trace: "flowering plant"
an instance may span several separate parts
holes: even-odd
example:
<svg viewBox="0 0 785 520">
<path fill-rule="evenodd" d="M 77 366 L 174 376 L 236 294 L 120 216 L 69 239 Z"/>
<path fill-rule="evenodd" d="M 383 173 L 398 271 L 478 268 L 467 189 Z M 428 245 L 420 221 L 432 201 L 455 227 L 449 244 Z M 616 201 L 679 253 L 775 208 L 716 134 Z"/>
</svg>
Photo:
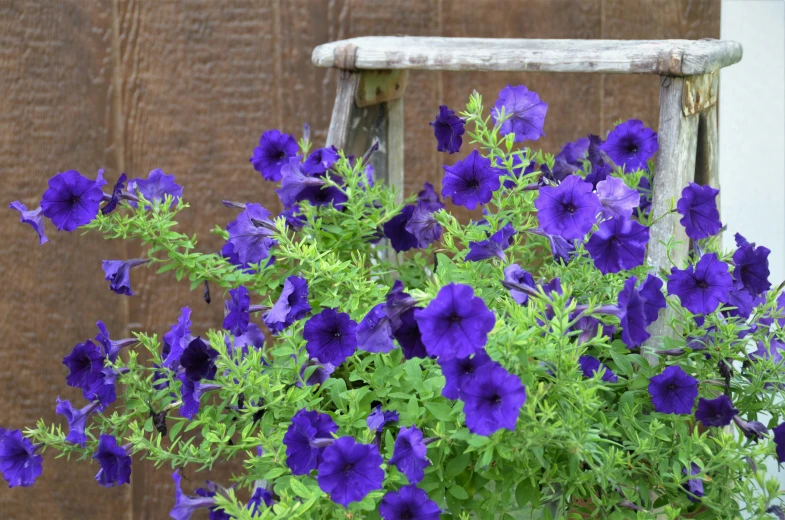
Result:
<svg viewBox="0 0 785 520">
<path fill-rule="evenodd" d="M 163 338 L 139 332 L 118 341 L 99 320 L 97 336 L 75 346 L 64 358 L 67 385 L 81 389 L 88 404 L 56 403 L 68 426 L 39 424 L 25 431 L 0 429 L 0 470 L 10 486 L 31 486 L 42 470 L 41 450 L 53 449 L 68 457 L 95 459 L 99 486 L 128 484 L 134 453 L 172 468 L 177 489 L 171 516 L 180 520 L 205 507 L 212 518 L 381 518 L 385 520 L 456 518 L 523 518 L 536 511 L 546 518 L 564 516 L 710 518 L 773 514 L 781 518 L 779 485 L 761 469 L 766 458 L 785 459 L 782 356 L 785 297 L 769 283 L 768 250 L 737 235 L 735 252 L 720 250 L 717 189 L 690 183 L 673 206 L 693 243 L 687 263 L 654 267 L 645 261 L 651 223 L 667 216 L 651 214 L 651 160 L 657 149 L 657 134 L 635 119 L 617 125 L 605 140 L 593 135 L 566 145 L 556 157 L 516 144 L 540 138 L 548 105 L 524 86 L 503 88 L 488 117 L 476 92 L 460 116 L 443 105 L 432 124 L 440 152 L 456 153 L 467 138 L 477 147 L 464 159 L 445 166 L 441 195 L 429 184 L 401 205 L 389 187 L 374 183 L 369 153 L 358 159 L 330 147 L 312 151 L 307 129 L 301 141 L 275 130 L 264 132 L 250 162 L 266 181 L 281 182 L 277 192 L 286 210 L 276 217 L 258 203 L 224 202 L 238 214 L 226 227 L 213 230 L 227 241 L 220 252 L 196 252 L 196 240 L 176 231 L 176 216 L 189 207 L 173 177 L 159 170 L 128 182 L 124 173 L 107 194 L 101 171 L 93 181 L 72 170 L 53 176 L 38 209 L 11 203 L 45 243 L 44 216 L 60 230 L 98 232 L 110 239 L 137 240 L 149 247 L 145 258 L 102 262 L 111 291 L 132 296 L 132 270 L 141 266 L 225 290 L 225 320 L 218 329 L 193 331 L 188 307 Z M 181 468 L 206 469 L 231 459 L 242 459 L 244 470 L 230 482 L 210 483 L 192 493 L 181 488 Z M 442 197 L 468 209 L 483 208 L 484 219 L 463 225 L 446 211 Z M 654 338 L 648 329 L 658 319 L 669 333 Z"/>
</svg>

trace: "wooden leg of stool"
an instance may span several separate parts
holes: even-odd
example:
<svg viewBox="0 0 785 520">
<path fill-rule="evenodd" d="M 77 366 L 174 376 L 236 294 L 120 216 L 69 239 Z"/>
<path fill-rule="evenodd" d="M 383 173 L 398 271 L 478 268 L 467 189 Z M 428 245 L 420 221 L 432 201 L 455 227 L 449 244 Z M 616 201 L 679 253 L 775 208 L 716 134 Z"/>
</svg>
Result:
<svg viewBox="0 0 785 520">
<path fill-rule="evenodd" d="M 701 112 L 699 118 L 696 164 L 695 182 L 704 185 L 708 185 L 716 189 L 720 188 L 718 165 L 719 161 L 717 117 L 717 105 L 714 105 Z M 719 196 L 717 202 L 719 209 Z"/>
<path fill-rule="evenodd" d="M 351 129 L 351 125 L 357 110 L 355 99 L 361 73 L 341 70 L 339 77 L 335 102 L 328 132 L 326 146 L 334 146 L 339 149 L 344 149 L 347 145 Z"/>
</svg>

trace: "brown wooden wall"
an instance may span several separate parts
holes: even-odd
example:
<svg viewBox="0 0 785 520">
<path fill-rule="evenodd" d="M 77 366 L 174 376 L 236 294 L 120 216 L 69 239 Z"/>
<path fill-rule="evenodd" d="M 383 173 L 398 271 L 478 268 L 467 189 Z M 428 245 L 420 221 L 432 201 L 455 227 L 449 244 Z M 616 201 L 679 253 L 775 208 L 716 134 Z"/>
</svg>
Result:
<svg viewBox="0 0 785 520">
<path fill-rule="evenodd" d="M 134 178 L 158 167 L 177 176 L 192 207 L 182 227 L 201 236 L 203 250 L 216 250 L 221 244 L 207 232 L 216 222 L 225 225 L 235 213 L 222 207 L 220 199 L 256 200 L 275 212 L 281 208 L 272 186 L 263 182 L 247 161 L 263 129 L 276 128 L 299 135 L 303 122 L 310 123 L 316 143 L 324 142 L 334 97 L 336 72 L 312 67 L 309 53 L 319 43 L 355 36 L 396 34 L 491 37 L 656 39 L 719 37 L 721 0 L 85 0 L 0 0 L 0 177 L 3 206 L 17 199 L 35 208 L 50 175 L 72 168 L 90 176 L 103 167 L 112 182 L 121 171 Z M 222 315 L 219 293 L 211 306 L 169 277 L 161 280 L 140 269 L 132 273 L 137 296 L 129 298 L 110 293 L 99 266 L 102 259 L 130 258 L 141 253 L 138 245 L 106 242 L 99 237 L 50 232 L 51 243 L 39 248 L 31 228 L 17 224 L 17 213 L 4 209 L 0 222 L 0 426 L 21 428 L 41 418 L 54 422 L 55 396 L 82 401 L 79 393 L 65 386 L 65 370 L 60 361 L 76 342 L 95 336 L 95 320 L 103 319 L 117 338 L 132 329 L 164 333 L 185 304 L 194 308 L 194 330 L 219 326 Z M 413 192 L 427 179 L 439 186 L 443 161 L 456 160 L 437 153 L 429 124 L 443 102 L 458 109 L 474 88 L 483 93 L 489 105 L 505 84 L 526 84 L 550 104 L 541 147 L 555 153 L 564 142 L 592 133 L 606 133 L 617 119 L 637 117 L 656 128 L 658 83 L 654 77 L 518 73 L 451 73 L 411 72 L 405 105 L 407 192 Z M 174 497 L 168 468 L 155 472 L 150 463 L 135 463 L 131 485 L 107 490 L 94 483 L 95 464 L 57 461 L 48 452 L 42 477 L 33 489 L 8 489 L 0 483 L 0 519 L 166 518 Z M 186 486 L 196 486 L 204 476 L 188 472 Z"/>
</svg>

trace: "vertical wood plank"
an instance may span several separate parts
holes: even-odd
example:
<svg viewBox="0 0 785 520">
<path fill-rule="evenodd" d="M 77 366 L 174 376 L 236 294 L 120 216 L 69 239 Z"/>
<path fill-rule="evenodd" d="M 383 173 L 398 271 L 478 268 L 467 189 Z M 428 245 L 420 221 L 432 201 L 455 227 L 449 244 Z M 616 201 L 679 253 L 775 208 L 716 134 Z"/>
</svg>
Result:
<svg viewBox="0 0 785 520">
<path fill-rule="evenodd" d="M 326 146 L 334 146 L 339 149 L 345 149 L 349 143 L 349 139 L 352 134 L 352 125 L 360 109 L 355 105 L 355 98 L 360 78 L 360 73 L 342 70 L 339 77 L 336 92 L 335 100 L 326 141 Z"/>
<path fill-rule="evenodd" d="M 710 185 L 716 189 L 720 189 L 719 170 L 719 158 L 717 118 L 717 104 L 700 113 L 699 120 L 697 149 L 695 182 L 704 185 Z"/>
<path fill-rule="evenodd" d="M 56 231 L 47 221 L 50 242 L 41 247 L 30 227 L 19 223 L 19 215 L 5 207 L 17 198 L 31 208 L 37 207 L 50 176 L 72 168 L 93 179 L 99 167 L 106 168 L 106 176 L 111 182 L 118 176 L 116 157 L 108 129 L 112 114 L 111 4 L 105 1 L 83 2 L 68 0 L 60 2 L 4 1 L 0 6 L 0 175 L 3 197 L 0 231 L 0 281 L 5 297 L 0 300 L 0 333 L 4 339 L 0 348 L 0 427 L 24 429 L 42 418 L 49 423 L 60 424 L 64 418 L 54 413 L 57 395 L 81 407 L 85 402 L 80 391 L 66 386 L 63 359 L 77 342 L 96 336 L 95 320 L 104 319 L 109 329 L 120 335 L 127 317 L 123 297 L 109 291 L 100 267 L 102 259 L 123 256 L 122 246 L 97 237 Z M 131 518 L 130 486 L 108 489 L 98 486 L 93 479 L 98 465 L 56 458 L 50 450 L 44 456 L 43 472 L 33 488 L 9 488 L 0 478 L 0 515 L 4 520 L 94 518 Z"/>
<path fill-rule="evenodd" d="M 397 189 L 396 198 L 396 203 L 402 203 L 404 198 L 405 181 L 404 170 L 404 162 L 405 158 L 404 151 L 404 98 L 387 102 L 387 116 L 388 120 L 387 139 L 387 184 Z"/>
</svg>

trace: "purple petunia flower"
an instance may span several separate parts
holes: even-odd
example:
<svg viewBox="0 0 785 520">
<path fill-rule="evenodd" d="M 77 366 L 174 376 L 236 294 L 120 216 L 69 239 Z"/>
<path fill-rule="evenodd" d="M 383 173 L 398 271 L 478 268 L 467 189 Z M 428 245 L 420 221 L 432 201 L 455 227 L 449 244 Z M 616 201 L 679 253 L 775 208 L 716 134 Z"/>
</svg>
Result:
<svg viewBox="0 0 785 520">
<path fill-rule="evenodd" d="M 349 503 L 362 500 L 370 492 L 382 488 L 382 483 L 385 475 L 381 467 L 383 460 L 376 445 L 372 444 L 360 444 L 350 437 L 341 437 L 325 448 L 318 469 L 317 481 L 321 490 L 330 495 L 332 501 L 347 507 Z"/>
<path fill-rule="evenodd" d="M 214 379 L 216 372 L 215 360 L 218 356 L 218 352 L 198 336 L 189 342 L 187 347 L 184 349 L 180 358 L 180 364 L 185 370 L 186 377 L 192 381 L 199 381 L 203 379 Z"/>
<path fill-rule="evenodd" d="M 436 356 L 443 360 L 467 357 L 485 346 L 488 334 L 495 325 L 495 317 L 481 298 L 475 296 L 471 286 L 451 283 L 441 288 L 437 295 L 425 309 L 417 310 L 414 316 L 419 326 L 422 336 L 422 341 L 429 355 Z"/>
<path fill-rule="evenodd" d="M 430 122 L 437 140 L 437 151 L 442 152 L 447 152 L 451 154 L 459 151 L 462 143 L 462 136 L 464 133 L 465 120 L 455 115 L 454 111 L 450 109 L 445 105 L 440 105 L 439 109 L 439 113 L 434 121 Z"/>
<path fill-rule="evenodd" d="M 651 336 L 647 329 L 651 322 L 648 319 L 646 308 L 646 303 L 639 291 L 635 286 L 637 282 L 637 278 L 633 276 L 626 280 L 623 290 L 619 293 L 618 300 L 619 317 L 622 330 L 621 338 L 627 347 L 633 348 L 641 345 Z"/>
<path fill-rule="evenodd" d="M 82 388 L 83 397 L 90 401 L 96 401 L 99 403 L 98 410 L 103 411 L 110 404 L 116 400 L 116 391 L 115 384 L 120 372 L 110 367 L 106 367 L 90 376 L 87 388 Z M 120 370 L 127 371 L 129 370 L 126 368 Z"/>
<path fill-rule="evenodd" d="M 133 267 L 149 263 L 150 259 L 133 259 L 131 260 L 102 260 L 102 268 L 105 274 L 105 280 L 110 281 L 110 289 L 117 294 L 132 296 L 134 293 L 131 288 L 130 271 Z"/>
<path fill-rule="evenodd" d="M 110 362 L 114 363 L 117 359 L 122 348 L 123 348 L 138 342 L 137 338 L 129 338 L 118 340 L 111 340 L 108 330 L 103 322 L 99 320 L 96 324 L 100 332 L 95 336 L 95 341 L 102 346 L 104 355 Z"/>
<path fill-rule="evenodd" d="M 560 236 L 566 240 L 582 239 L 591 229 L 601 208 L 599 199 L 592 191 L 592 185 L 574 174 L 566 178 L 556 187 L 545 186 L 540 188 L 538 197 L 535 201 L 541 228 L 547 233 Z"/>
<path fill-rule="evenodd" d="M 732 421 L 733 417 L 738 414 L 738 410 L 734 407 L 730 398 L 726 395 L 720 395 L 713 399 L 699 398 L 697 409 L 695 413 L 695 418 L 707 427 L 723 427 L 729 425 Z"/>
<path fill-rule="evenodd" d="M 646 161 L 655 155 L 658 148 L 657 132 L 645 127 L 641 121 L 632 119 L 616 126 L 604 143 L 600 146 L 600 150 L 604 152 L 619 166 L 624 166 L 625 173 L 641 169 L 646 169 Z"/>
<path fill-rule="evenodd" d="M 329 415 L 317 412 L 301 409 L 292 417 L 292 422 L 283 438 L 283 442 L 287 447 L 286 451 L 287 459 L 286 463 L 294 475 L 301 475 L 309 473 L 321 463 L 324 447 L 312 445 L 312 441 L 319 439 L 333 439 L 332 434 L 338 432 L 338 427 Z"/>
<path fill-rule="evenodd" d="M 94 478 L 101 486 L 108 487 L 117 486 L 130 483 L 132 459 L 129 453 L 131 445 L 127 447 L 119 446 L 116 439 L 113 435 L 101 434 L 98 446 L 93 458 L 97 460 L 100 466 L 100 469 Z"/>
<path fill-rule="evenodd" d="M 543 131 L 544 121 L 548 107 L 547 103 L 541 101 L 537 93 L 528 90 L 526 86 L 520 85 L 515 87 L 508 85 L 499 92 L 499 96 L 490 114 L 497 125 L 503 108 L 505 114 L 509 117 L 500 125 L 500 134 L 504 136 L 511 133 L 515 135 L 515 142 L 521 142 L 527 140 L 536 140 L 545 135 Z"/>
<path fill-rule="evenodd" d="M 776 453 L 777 459 L 779 463 L 785 462 L 785 423 L 782 423 L 776 427 L 772 429 L 773 435 L 773 440 L 776 446 Z"/>
<path fill-rule="evenodd" d="M 164 359 L 163 366 L 173 371 L 178 369 L 180 365 L 180 358 L 185 347 L 189 344 L 192 339 L 190 327 L 191 327 L 191 311 L 189 307 L 183 307 L 177 323 L 171 327 L 169 332 L 164 335 L 164 342 L 162 355 Z"/>
<path fill-rule="evenodd" d="M 413 485 L 402 486 L 398 491 L 391 491 L 385 494 L 379 506 L 379 514 L 383 520 L 405 520 L 409 519 L 424 520 L 439 520 L 441 517 L 441 510 L 437 503 L 430 499 L 427 493 L 423 490 Z"/>
<path fill-rule="evenodd" d="M 104 195 L 101 187 L 107 183 L 102 176 L 104 170 L 99 170 L 96 180 L 92 181 L 83 176 L 76 169 L 56 174 L 48 183 L 49 187 L 43 195 L 41 205 L 43 215 L 49 218 L 58 230 L 72 232 L 78 227 L 88 224 L 97 217 L 100 204 Z"/>
<path fill-rule="evenodd" d="M 339 160 L 340 156 L 337 150 L 333 145 L 329 147 L 316 149 L 308 155 L 302 165 L 302 171 L 307 174 L 313 176 L 325 173 Z M 292 164 L 290 159 L 289 164 Z"/>
<path fill-rule="evenodd" d="M 415 205 L 405 205 L 401 212 L 383 224 L 384 236 L 388 238 L 393 248 L 398 252 L 403 252 L 418 247 L 419 241 L 415 235 L 406 229 L 415 209 Z"/>
<path fill-rule="evenodd" d="M 529 286 L 534 290 L 535 285 L 536 285 L 532 275 L 517 264 L 512 264 L 504 269 L 504 280 L 519 285 Z M 520 305 L 524 305 L 528 302 L 529 296 L 526 292 L 514 289 L 510 289 L 510 294 L 516 303 Z"/>
<path fill-rule="evenodd" d="M 422 335 L 419 324 L 416 319 L 416 312 L 423 309 L 418 308 L 411 308 L 399 316 L 399 325 L 393 328 L 393 333 L 394 337 L 398 342 L 406 359 L 419 358 L 424 358 L 429 357 L 422 339 Z"/>
<path fill-rule="evenodd" d="M 597 231 L 592 234 L 585 247 L 594 261 L 594 265 L 604 274 L 614 273 L 631 269 L 644 264 L 647 244 L 649 239 L 649 228 L 631 219 L 614 217 L 600 223 Z"/>
<path fill-rule="evenodd" d="M 289 276 L 284 283 L 281 294 L 276 302 L 263 318 L 265 323 L 272 332 L 276 333 L 280 332 L 295 322 L 303 318 L 312 310 L 308 300 L 309 295 L 307 282 L 304 278 L 297 276 Z"/>
<path fill-rule="evenodd" d="M 300 370 L 300 378 L 304 380 L 306 372 L 309 367 L 315 366 L 316 368 L 310 375 L 305 382 L 307 386 L 313 386 L 319 384 L 323 384 L 335 370 L 335 366 L 329 363 L 322 364 L 318 360 L 310 359 L 304 364 L 303 364 Z M 299 382 L 295 382 L 296 386 L 301 387 L 303 383 Z"/>
<path fill-rule="evenodd" d="M 704 496 L 704 490 L 703 481 L 700 477 L 696 479 L 689 479 L 682 487 L 687 491 L 688 499 L 693 502 L 699 502 L 699 499 Z M 701 468 L 696 464 L 691 462 L 691 467 L 690 476 L 695 476 L 701 474 Z M 687 468 L 683 468 L 682 473 L 687 475 Z"/>
<path fill-rule="evenodd" d="M 526 230 L 527 232 L 545 237 L 549 240 L 551 250 L 554 261 L 566 265 L 569 263 L 575 253 L 576 249 L 575 240 L 566 240 L 560 236 L 550 234 L 539 228 L 535 228 Z"/>
<path fill-rule="evenodd" d="M 394 465 L 400 472 L 405 474 L 411 484 L 418 484 L 424 477 L 424 469 L 431 464 L 426 456 L 427 446 L 424 441 L 422 432 L 413 424 L 410 428 L 402 427 L 395 441 L 393 457 L 389 459 L 389 464 Z"/>
<path fill-rule="evenodd" d="M 480 242 L 469 242 L 469 252 L 464 259 L 467 261 L 478 261 L 494 257 L 498 257 L 503 261 L 507 260 L 504 251 L 514 242 L 513 238 L 517 232 L 513 227 L 511 223 L 507 224 L 487 239 Z"/>
<path fill-rule="evenodd" d="M 750 353 L 749 356 L 752 361 L 757 361 L 763 359 L 771 360 L 772 363 L 777 364 L 781 363 L 783 359 L 783 353 L 785 350 L 785 343 L 773 338 L 769 342 L 768 348 L 764 341 L 758 341 L 756 350 Z"/>
<path fill-rule="evenodd" d="M 375 353 L 379 352 L 386 353 L 395 348 L 394 338 L 390 321 L 386 313 L 386 303 L 381 303 L 372 308 L 366 315 L 357 327 L 356 335 L 359 349 Z"/>
<path fill-rule="evenodd" d="M 476 370 L 474 375 L 469 382 L 461 390 L 460 398 L 464 403 L 464 412 L 466 416 L 466 424 L 470 432 L 479 435 L 488 436 L 500 429 L 505 428 L 514 430 L 520 410 L 526 400 L 526 391 L 518 376 L 509 373 L 501 366 L 496 363 L 489 363 Z"/>
<path fill-rule="evenodd" d="M 337 367 L 344 362 L 346 358 L 352 355 L 357 347 L 357 340 L 356 335 L 357 323 L 353 321 L 347 313 L 338 312 L 334 309 L 328 308 L 310 318 L 304 326 L 303 337 L 306 341 L 306 349 L 310 357 L 317 358 L 324 363 L 331 363 Z"/>
<path fill-rule="evenodd" d="M 729 294 L 733 287 L 733 281 L 726 264 L 720 261 L 715 253 L 704 254 L 695 266 L 690 265 L 687 269 L 683 270 L 673 268 L 667 284 L 668 294 L 679 296 L 682 306 L 694 314 L 708 314 L 716 310 L 720 304 L 728 302 Z"/>
<path fill-rule="evenodd" d="M 275 190 L 285 207 L 292 207 L 298 202 L 307 200 L 309 194 L 316 190 L 320 190 L 326 185 L 326 181 L 322 177 L 314 175 L 308 174 L 303 170 L 303 166 L 299 161 L 299 157 L 291 157 L 281 171 L 281 187 Z"/>
<path fill-rule="evenodd" d="M 666 367 L 660 375 L 652 377 L 648 388 L 651 396 L 655 411 L 662 413 L 687 415 L 692 413 L 695 399 L 698 395 L 698 380 L 684 372 L 681 367 L 674 365 Z"/>
<path fill-rule="evenodd" d="M 88 389 L 96 377 L 96 373 L 100 373 L 104 366 L 104 358 L 98 346 L 91 340 L 88 340 L 83 343 L 77 344 L 68 355 L 64 357 L 62 363 L 68 367 L 69 371 L 66 381 L 69 386 L 80 388 L 84 390 Z"/>
<path fill-rule="evenodd" d="M 277 181 L 281 179 L 281 169 L 288 159 L 297 155 L 298 151 L 298 147 L 296 141 L 292 135 L 283 133 L 276 129 L 264 131 L 260 138 L 259 145 L 253 150 L 253 156 L 249 159 L 255 170 L 259 172 L 265 180 L 272 181 Z"/>
<path fill-rule="evenodd" d="M 266 259 L 270 256 L 269 250 L 278 242 L 271 238 L 274 234 L 275 224 L 269 220 L 270 212 L 260 205 L 255 203 L 249 203 L 233 222 L 229 223 L 226 228 L 229 234 L 229 242 L 232 246 L 232 252 L 237 255 L 239 263 L 249 265 L 256 264 Z"/>
<path fill-rule="evenodd" d="M 247 509 L 249 510 L 252 517 L 261 516 L 262 504 L 263 504 L 267 507 L 271 507 L 273 503 L 273 494 L 262 486 L 257 486 L 247 505 Z"/>
<path fill-rule="evenodd" d="M 475 149 L 462 161 L 458 161 L 454 166 L 444 165 L 445 175 L 443 181 L 442 197 L 451 197 L 454 204 L 466 207 L 471 210 L 490 201 L 494 192 L 500 188 L 500 176 L 505 172 L 496 168 L 491 167 L 491 161 L 483 156 Z"/>
<path fill-rule="evenodd" d="M 745 319 L 749 318 L 752 313 L 754 302 L 754 296 L 746 289 L 742 283 L 738 281 L 734 281 L 732 290 L 730 291 L 727 304 L 735 308 L 723 310 L 723 313 L 727 316 L 738 316 Z"/>
<path fill-rule="evenodd" d="M 247 329 L 250 322 L 250 296 L 248 291 L 243 285 L 229 291 L 230 300 L 224 302 L 225 312 L 225 316 L 222 327 L 236 336 L 242 335 Z"/>
<path fill-rule="evenodd" d="M 42 456 L 35 453 L 37 449 L 30 440 L 24 437 L 20 430 L 6 430 L 0 427 L 0 471 L 10 487 L 31 487 L 42 472 Z"/>
<path fill-rule="evenodd" d="M 117 206 L 123 195 L 123 191 L 127 177 L 125 173 L 122 173 L 116 182 L 113 188 L 112 193 L 105 205 L 101 209 L 101 213 L 105 215 L 110 214 Z"/>
<path fill-rule="evenodd" d="M 476 371 L 480 368 L 488 364 L 494 363 L 484 350 L 477 350 L 471 357 L 461 358 L 456 358 L 438 361 L 445 379 L 445 384 L 442 390 L 442 396 L 449 399 L 458 399 L 463 388 L 470 384 L 471 379 Z"/>
<path fill-rule="evenodd" d="M 174 175 L 165 174 L 162 169 L 154 169 L 149 172 L 147 179 L 138 178 L 130 181 L 128 185 L 128 189 L 132 194 L 138 190 L 145 199 L 149 202 L 162 202 L 168 194 L 172 199 L 172 205 L 176 204 L 183 194 L 183 187 L 176 183 Z M 136 207 L 136 202 L 132 200 L 131 205 Z"/>
<path fill-rule="evenodd" d="M 215 497 L 217 494 L 217 486 L 212 482 L 208 480 L 206 483 L 206 488 L 198 488 L 193 492 L 198 496 L 208 498 Z M 222 510 L 215 506 L 213 506 L 208 508 L 209 513 L 208 520 L 232 520 L 230 516 Z"/>
<path fill-rule="evenodd" d="M 660 278 L 648 274 L 646 279 L 638 289 L 639 294 L 644 300 L 644 312 L 647 325 L 657 321 L 659 310 L 667 307 L 667 305 L 665 297 L 662 292 L 663 282 Z"/>
<path fill-rule="evenodd" d="M 182 405 L 179 410 L 180 416 L 191 420 L 199 411 L 200 407 L 200 401 L 203 394 L 210 391 L 220 389 L 222 385 L 212 384 L 203 384 L 197 380 L 192 380 L 187 377 L 186 373 L 182 372 L 178 374 L 178 378 L 182 383 L 180 389 Z"/>
<path fill-rule="evenodd" d="M 603 370 L 602 381 L 610 383 L 614 383 L 618 382 L 618 377 L 614 374 L 612 370 L 602 363 L 595 357 L 587 355 L 584 355 L 579 357 L 578 363 L 584 376 L 588 378 L 593 378 L 601 369 Z"/>
<path fill-rule="evenodd" d="M 397 422 L 399 419 L 399 413 L 393 410 L 383 411 L 381 405 L 377 405 L 367 418 L 366 423 L 369 429 L 378 433 L 383 431 L 384 426 Z"/>
<path fill-rule="evenodd" d="M 440 198 L 433 185 L 429 182 L 424 182 L 422 190 L 418 192 L 417 198 L 418 202 L 441 202 Z"/>
<path fill-rule="evenodd" d="M 644 215 L 648 215 L 652 204 L 653 194 L 651 183 L 647 177 L 644 176 L 640 178 L 636 191 L 638 191 L 640 195 L 638 211 Z"/>
<path fill-rule="evenodd" d="M 565 144 L 560 153 L 555 156 L 554 161 L 554 166 L 552 170 L 552 175 L 555 180 L 560 181 L 567 177 L 583 169 L 582 161 L 585 157 L 589 146 L 589 140 L 586 138 L 582 138 L 573 142 L 569 142 Z"/>
<path fill-rule="evenodd" d="M 32 210 L 28 210 L 25 205 L 18 201 L 14 201 L 9 204 L 9 208 L 18 211 L 20 214 L 20 223 L 25 223 L 30 225 L 35 230 L 39 237 L 39 244 L 41 245 L 49 241 L 45 233 L 42 214 L 42 209 L 40 206 Z"/>
<path fill-rule="evenodd" d="M 610 177 L 596 184 L 596 192 L 601 204 L 602 213 L 604 218 L 612 218 L 612 217 L 628 219 L 632 217 L 634 209 L 640 205 L 640 194 L 635 190 L 627 186 L 625 182 L 621 179 L 616 177 Z"/>
<path fill-rule="evenodd" d="M 685 229 L 687 235 L 693 239 L 702 239 L 714 235 L 719 232 L 722 226 L 716 201 L 719 190 L 706 186 L 702 186 L 692 182 L 683 189 L 681 198 L 677 201 L 677 212 L 683 216 L 680 222 Z"/>
<path fill-rule="evenodd" d="M 201 496 L 193 497 L 184 494 L 181 487 L 181 476 L 178 469 L 172 475 L 175 486 L 175 504 L 173 508 L 170 512 L 170 517 L 175 520 L 189 520 L 195 511 L 202 508 L 211 508 L 215 506 L 216 502 L 215 497 L 205 497 Z"/>
<path fill-rule="evenodd" d="M 768 279 L 770 273 L 768 261 L 770 250 L 763 246 L 756 247 L 754 243 L 749 243 L 744 237 L 737 233 L 735 239 L 738 249 L 734 252 L 733 259 L 735 266 L 733 272 L 734 279 L 742 283 L 752 296 L 756 296 L 770 289 L 771 285 Z"/>
<path fill-rule="evenodd" d="M 405 226 L 405 230 L 414 236 L 417 241 L 416 247 L 425 248 L 432 243 L 441 239 L 442 227 L 434 217 L 435 213 L 444 208 L 443 204 L 437 200 L 435 201 L 419 200 L 408 220 Z M 434 193 L 437 198 L 439 197 Z"/>
<path fill-rule="evenodd" d="M 68 422 L 69 432 L 65 439 L 67 441 L 84 447 L 88 437 L 85 433 L 86 424 L 90 414 L 100 406 L 100 402 L 93 402 L 80 409 L 75 409 L 68 400 L 62 401 L 57 397 L 56 413 L 64 416 Z"/>
</svg>

